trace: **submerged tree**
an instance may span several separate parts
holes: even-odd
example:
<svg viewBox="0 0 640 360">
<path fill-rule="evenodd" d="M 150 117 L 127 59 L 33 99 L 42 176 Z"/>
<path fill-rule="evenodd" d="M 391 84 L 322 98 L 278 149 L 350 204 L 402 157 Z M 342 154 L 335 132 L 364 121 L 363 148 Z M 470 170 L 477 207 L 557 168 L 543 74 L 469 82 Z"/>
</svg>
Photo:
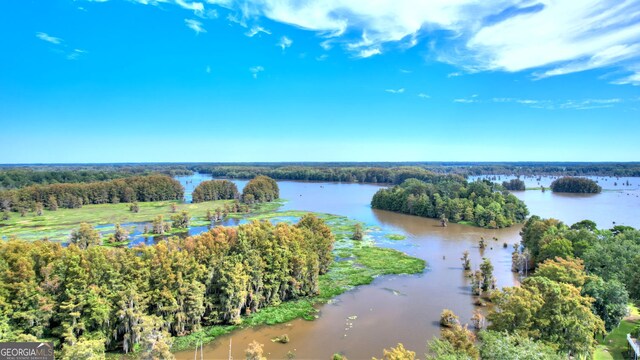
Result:
<svg viewBox="0 0 640 360">
<path fill-rule="evenodd" d="M 250 343 L 245 351 L 245 356 L 246 360 L 266 360 L 267 358 L 263 356 L 263 344 L 261 344 L 254 340 Z"/>
<path fill-rule="evenodd" d="M 356 224 L 354 227 L 354 231 L 352 236 L 351 239 L 356 240 L 362 240 L 363 238 L 363 232 L 362 227 L 360 223 L 356 223 Z"/>
<path fill-rule="evenodd" d="M 101 245 L 101 240 L 100 233 L 96 230 L 88 223 L 81 223 L 79 228 L 72 231 L 70 238 L 70 243 L 75 245 L 82 249 L 86 249 L 90 246 Z"/>
<path fill-rule="evenodd" d="M 163 235 L 165 232 L 165 227 L 164 220 L 162 215 L 158 215 L 153 221 L 152 226 L 153 233 L 160 235 Z"/>
<path fill-rule="evenodd" d="M 467 271 L 471 270 L 471 264 L 469 256 L 469 252 L 465 250 L 463 253 L 463 257 L 461 258 L 464 270 Z"/>
<path fill-rule="evenodd" d="M 181 229 L 185 229 L 189 227 L 190 225 L 190 216 L 188 212 L 187 211 L 183 211 L 179 214 L 174 214 L 176 215 L 171 216 L 172 226 L 175 228 Z"/>
<path fill-rule="evenodd" d="M 114 243 L 115 242 L 123 242 L 127 240 L 129 235 L 127 231 L 123 228 L 121 226 L 118 222 L 115 225 L 115 230 L 113 236 Z"/>
<path fill-rule="evenodd" d="M 459 324 L 459 317 L 453 313 L 454 312 L 448 309 L 444 309 L 441 314 L 440 317 L 440 325 L 444 327 L 452 327 L 457 324 Z"/>
<path fill-rule="evenodd" d="M 493 288 L 494 281 L 493 272 L 493 266 L 491 262 L 488 258 L 484 258 L 482 264 L 481 262 L 480 268 L 482 275 L 483 280 L 481 284 L 482 291 L 487 291 Z"/>
<path fill-rule="evenodd" d="M 415 352 L 405 349 L 402 343 L 399 343 L 395 348 L 387 349 L 383 349 L 383 358 L 380 360 L 415 360 Z M 373 360 L 377 360 L 374 356 Z"/>
</svg>

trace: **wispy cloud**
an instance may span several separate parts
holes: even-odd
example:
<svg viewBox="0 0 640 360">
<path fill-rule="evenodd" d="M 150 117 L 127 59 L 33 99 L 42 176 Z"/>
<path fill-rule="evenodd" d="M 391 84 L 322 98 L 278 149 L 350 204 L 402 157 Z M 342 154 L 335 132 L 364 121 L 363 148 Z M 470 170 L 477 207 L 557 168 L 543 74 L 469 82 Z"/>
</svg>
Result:
<svg viewBox="0 0 640 360">
<path fill-rule="evenodd" d="M 286 36 L 282 36 L 280 40 L 277 44 L 277 46 L 281 47 L 283 51 L 287 48 L 290 47 L 293 43 L 293 41 L 291 39 Z"/>
<path fill-rule="evenodd" d="M 271 32 L 268 30 L 260 26 L 254 26 L 246 32 L 245 35 L 249 37 L 252 37 L 258 34 L 263 33 L 269 35 L 271 35 Z"/>
<path fill-rule="evenodd" d="M 373 56 L 376 55 L 382 54 L 382 51 L 378 48 L 367 48 L 369 49 L 364 49 L 359 51 L 355 56 L 355 57 L 360 58 L 368 58 Z"/>
<path fill-rule="evenodd" d="M 36 33 L 36 37 L 53 45 L 52 51 L 59 54 L 63 56 L 68 60 L 75 60 L 79 59 L 79 58 L 88 51 L 82 49 L 76 48 L 72 48 L 67 44 L 60 38 L 51 36 L 46 33 L 42 32 Z"/>
<path fill-rule="evenodd" d="M 264 71 L 264 67 L 262 66 L 254 66 L 256 67 L 251 67 L 249 70 L 252 75 L 253 78 L 256 79 L 258 78 L 258 75 L 259 73 Z"/>
<path fill-rule="evenodd" d="M 459 99 L 454 99 L 453 102 L 458 103 L 463 103 L 467 104 L 471 103 L 475 103 L 480 102 L 476 99 L 470 98 L 457 98 Z"/>
<path fill-rule="evenodd" d="M 331 44 L 341 44 L 358 59 L 380 54 L 394 43 L 400 48 L 414 46 L 427 37 L 421 34 L 444 30 L 454 35 L 440 44 L 430 40 L 429 49 L 438 60 L 454 64 L 467 71 L 530 71 L 535 79 L 606 67 L 624 68 L 631 74 L 611 82 L 620 84 L 637 83 L 637 68 L 640 64 L 640 1 L 612 1 L 592 0 L 570 1 L 501 0 L 481 2 L 474 0 L 444 1 L 405 0 L 400 2 L 393 0 L 379 0 L 374 7 L 369 2 L 346 0 L 318 1 L 274 0 L 249 0 L 241 2 L 225 1 L 225 6 L 238 10 L 243 14 L 243 18 L 263 16 L 275 21 L 318 32 L 324 39 L 331 39 Z"/>
<path fill-rule="evenodd" d="M 462 73 L 460 72 L 454 72 L 447 74 L 448 79 L 449 78 L 454 77 L 458 77 L 462 75 Z"/>
<path fill-rule="evenodd" d="M 48 33 L 41 32 L 37 32 L 36 35 L 36 37 L 44 41 L 57 45 L 62 43 L 64 41 L 60 38 L 54 37 L 47 34 Z"/>
<path fill-rule="evenodd" d="M 86 51 L 81 49 L 74 49 L 73 51 L 69 52 L 66 56 L 67 59 L 70 60 L 76 60 L 81 56 L 86 53 Z"/>
<path fill-rule="evenodd" d="M 419 93 L 417 96 L 421 98 L 427 99 L 431 97 L 431 96 L 425 93 Z"/>
<path fill-rule="evenodd" d="M 196 34 L 205 33 L 207 32 L 202 25 L 200 21 L 192 19 L 185 19 L 185 23 L 187 27 L 193 30 Z"/>
<path fill-rule="evenodd" d="M 401 94 L 405 92 L 405 90 L 404 88 L 400 88 L 398 89 L 386 89 L 385 91 L 389 93 L 396 94 Z"/>
<path fill-rule="evenodd" d="M 625 100 L 620 98 L 596 99 L 582 99 L 578 100 L 574 99 L 557 100 L 543 99 L 529 99 L 507 98 L 492 98 L 489 102 L 500 103 L 513 103 L 522 105 L 531 108 L 552 110 L 561 109 L 583 110 L 612 107 L 618 104 L 625 102 Z"/>
<path fill-rule="evenodd" d="M 374 7 L 368 1 L 339 0 L 319 1 L 279 0 L 129 0 L 140 4 L 156 5 L 172 3 L 201 17 L 208 17 L 218 6 L 230 12 L 227 19 L 245 27 L 263 18 L 316 32 L 323 39 L 320 45 L 326 50 L 338 45 L 356 58 L 367 58 L 384 52 L 412 47 L 428 38 L 429 57 L 458 66 L 463 72 L 451 72 L 451 77 L 464 73 L 482 71 L 529 72 L 534 80 L 600 68 L 614 68 L 627 74 L 607 81 L 616 84 L 640 84 L 640 0 L 617 1 L 589 0 L 572 1 L 532 0 L 497 0 L 493 1 L 459 0 L 454 1 L 442 0 L 377 0 Z M 247 31 L 247 37 L 270 32 L 257 24 Z M 444 41 L 434 41 L 433 33 L 444 32 L 451 35 Z"/>
<path fill-rule="evenodd" d="M 200 2 L 189 2 L 182 0 L 175 0 L 175 3 L 181 7 L 188 10 L 192 10 L 197 15 L 203 15 L 204 13 L 204 4 Z"/>
</svg>

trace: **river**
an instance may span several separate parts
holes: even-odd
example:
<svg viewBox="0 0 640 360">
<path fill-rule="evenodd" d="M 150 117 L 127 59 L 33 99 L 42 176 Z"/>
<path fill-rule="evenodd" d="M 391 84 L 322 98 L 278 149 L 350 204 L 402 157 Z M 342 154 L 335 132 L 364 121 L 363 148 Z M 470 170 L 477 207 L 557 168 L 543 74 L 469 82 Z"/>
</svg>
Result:
<svg viewBox="0 0 640 360">
<path fill-rule="evenodd" d="M 379 245 L 394 248 L 428 261 L 428 269 L 420 275 L 386 276 L 376 279 L 371 285 L 359 287 L 337 297 L 334 302 L 319 306 L 320 316 L 316 321 L 295 320 L 286 324 L 239 330 L 204 346 L 204 359 L 227 359 L 232 338 L 232 356 L 236 359 L 244 358 L 244 350 L 253 339 L 263 344 L 267 358 L 285 358 L 289 351 L 295 353 L 297 359 L 330 359 L 332 354 L 339 352 L 351 359 L 369 359 L 373 356 L 381 357 L 383 349 L 400 343 L 422 355 L 425 351 L 427 341 L 440 333 L 438 322 L 441 309 L 449 308 L 459 315 L 462 322 L 469 322 L 474 309 L 469 280 L 463 274 L 460 258 L 466 249 L 470 252 L 473 269 L 477 268 L 483 256 L 491 259 L 499 287 L 512 286 L 519 280 L 510 270 L 512 245 L 520 241 L 519 232 L 521 226 L 497 230 L 490 230 L 454 224 L 442 229 L 436 220 L 372 209 L 369 205 L 371 197 L 382 185 L 283 181 L 278 181 L 282 198 L 289 200 L 282 210 L 302 210 L 344 215 L 393 232 L 407 236 L 406 240 L 396 241 L 378 239 Z M 588 217 L 607 228 L 613 222 L 638 227 L 640 223 L 637 213 L 640 203 L 638 196 L 638 179 L 632 178 L 634 185 L 622 190 L 608 189 L 597 195 L 562 195 L 532 190 L 514 193 L 526 202 L 532 213 L 545 217 L 555 217 L 570 224 Z M 290 339 L 288 344 L 273 343 L 269 339 L 287 333 Z M 179 360 L 193 359 L 193 350 L 175 354 Z M 480 237 L 488 238 L 489 246 L 482 251 L 478 245 Z M 234 180 L 240 190 L 247 181 Z M 510 245 L 503 249 L 504 241 Z"/>
</svg>

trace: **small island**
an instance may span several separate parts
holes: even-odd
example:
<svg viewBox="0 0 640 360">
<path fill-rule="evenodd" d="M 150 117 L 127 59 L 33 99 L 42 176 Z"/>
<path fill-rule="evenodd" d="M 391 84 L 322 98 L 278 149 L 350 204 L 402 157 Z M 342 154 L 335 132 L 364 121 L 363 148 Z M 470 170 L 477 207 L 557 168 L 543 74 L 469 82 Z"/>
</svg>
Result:
<svg viewBox="0 0 640 360">
<path fill-rule="evenodd" d="M 485 181 L 477 181 L 469 183 L 456 177 L 443 177 L 439 181 L 427 182 L 415 179 L 407 179 L 402 184 L 389 188 L 379 190 L 374 196 L 371 203 L 373 208 L 432 218 L 440 219 L 445 226 L 447 221 L 494 229 L 508 227 L 514 224 L 523 222 L 528 214 L 528 210 L 525 204 L 510 193 L 501 191 L 500 185 Z"/>
<path fill-rule="evenodd" d="M 577 177 L 563 177 L 553 181 L 550 186 L 553 192 L 572 193 L 577 193 L 596 194 L 601 192 L 602 188 L 594 181 L 590 179 Z"/>
<path fill-rule="evenodd" d="M 512 179 L 512 180 L 503 182 L 502 185 L 506 190 L 517 191 L 523 191 L 526 189 L 525 184 L 525 182 L 519 179 Z"/>
</svg>

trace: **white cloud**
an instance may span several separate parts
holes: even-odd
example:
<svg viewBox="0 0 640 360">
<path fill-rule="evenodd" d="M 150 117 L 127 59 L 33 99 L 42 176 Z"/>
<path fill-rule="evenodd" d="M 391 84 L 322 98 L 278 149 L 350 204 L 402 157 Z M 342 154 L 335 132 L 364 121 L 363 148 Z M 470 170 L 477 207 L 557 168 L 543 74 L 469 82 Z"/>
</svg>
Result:
<svg viewBox="0 0 640 360">
<path fill-rule="evenodd" d="M 453 101 L 456 103 L 474 103 L 479 102 L 478 100 L 474 99 L 458 98 L 460 99 L 454 99 Z"/>
<path fill-rule="evenodd" d="M 396 94 L 401 94 L 405 92 L 405 90 L 404 88 L 400 88 L 398 89 L 386 89 L 385 91 L 389 93 Z"/>
<path fill-rule="evenodd" d="M 431 97 L 431 96 L 425 93 L 419 93 L 417 96 L 421 98 L 427 99 Z"/>
<path fill-rule="evenodd" d="M 243 14 L 261 15 L 273 20 L 317 32 L 324 37 L 345 45 L 345 49 L 358 57 L 369 57 L 386 51 L 387 44 L 395 42 L 401 47 L 414 46 L 420 42 L 421 34 L 442 30 L 448 31 L 452 36 L 442 43 L 430 42 L 437 59 L 455 64 L 469 71 L 496 70 L 511 72 L 533 69 L 537 78 L 553 76 L 602 67 L 619 66 L 631 71 L 631 75 L 614 82 L 619 83 L 637 82 L 631 65 L 640 65 L 640 2 L 636 0 L 618 1 L 588 0 L 501 0 L 489 1 L 467 0 L 337 0 L 315 1 L 285 0 L 250 0 L 241 3 L 225 1 L 226 6 L 242 10 Z M 353 38 L 353 33 L 361 35 L 361 40 Z"/>
<path fill-rule="evenodd" d="M 260 33 L 264 33 L 268 35 L 271 35 L 271 32 L 268 30 L 260 26 L 254 26 L 244 34 L 247 35 L 245 36 L 252 37 Z"/>
<path fill-rule="evenodd" d="M 282 36 L 280 40 L 277 44 L 277 46 L 281 47 L 283 51 L 287 48 L 291 46 L 293 42 L 291 39 L 286 36 Z"/>
<path fill-rule="evenodd" d="M 185 19 L 185 22 L 186 26 L 195 31 L 196 34 L 204 33 L 208 32 L 203 27 L 201 22 L 193 19 Z"/>
<path fill-rule="evenodd" d="M 619 79 L 613 81 L 612 83 L 621 85 L 624 84 L 628 84 L 638 86 L 640 86 L 640 71 L 639 71 L 632 74 Z"/>
<path fill-rule="evenodd" d="M 175 0 L 175 3 L 181 7 L 185 9 L 194 11 L 195 14 L 200 15 L 204 14 L 204 4 L 200 2 L 189 2 L 182 0 Z"/>
<path fill-rule="evenodd" d="M 260 66 L 254 66 L 256 67 L 251 67 L 249 70 L 251 73 L 254 79 L 257 79 L 259 73 L 264 71 L 264 67 Z"/>
<path fill-rule="evenodd" d="M 327 59 L 328 57 L 328 55 L 327 54 L 323 54 L 316 57 L 317 62 L 318 61 L 323 61 Z"/>
<path fill-rule="evenodd" d="M 373 47 L 375 48 L 371 48 L 360 50 L 355 56 L 355 57 L 362 58 L 367 58 L 376 55 L 382 54 L 381 50 L 378 48 L 377 48 Z"/>
<path fill-rule="evenodd" d="M 458 77 L 462 75 L 462 73 L 460 72 L 454 72 L 447 74 L 448 79 L 449 78 L 454 77 Z"/>
<path fill-rule="evenodd" d="M 413 72 L 411 70 L 403 69 L 402 68 L 398 70 L 400 71 L 400 72 L 404 74 L 409 74 Z"/>
<path fill-rule="evenodd" d="M 326 51 L 337 44 L 357 58 L 367 58 L 394 49 L 418 46 L 423 39 L 429 39 L 425 45 L 430 57 L 456 65 L 466 72 L 487 71 L 529 71 L 537 79 L 599 68 L 612 67 L 626 71 L 627 76 L 609 81 L 619 84 L 637 84 L 640 70 L 640 0 L 496 0 L 490 1 L 468 0 L 332 0 L 315 1 L 304 0 L 129 0 L 135 2 L 154 5 L 170 2 L 204 17 L 213 7 L 223 7 L 229 11 L 228 19 L 246 27 L 264 17 L 274 21 L 317 32 L 322 39 L 320 44 Z M 247 32 L 248 36 L 269 32 L 257 25 Z M 459 71 L 450 74 L 457 77 Z"/>
<path fill-rule="evenodd" d="M 37 32 L 36 35 L 36 37 L 42 40 L 56 45 L 61 44 L 63 40 L 59 38 L 51 36 L 46 33 L 41 32 Z"/>
<path fill-rule="evenodd" d="M 81 49 L 74 49 L 74 50 L 68 53 L 66 57 L 69 60 L 76 60 L 82 55 L 86 53 L 86 51 Z"/>
<path fill-rule="evenodd" d="M 320 44 L 321 47 L 326 51 L 330 50 L 332 48 L 332 44 L 330 39 L 328 40 L 322 41 Z"/>
</svg>

